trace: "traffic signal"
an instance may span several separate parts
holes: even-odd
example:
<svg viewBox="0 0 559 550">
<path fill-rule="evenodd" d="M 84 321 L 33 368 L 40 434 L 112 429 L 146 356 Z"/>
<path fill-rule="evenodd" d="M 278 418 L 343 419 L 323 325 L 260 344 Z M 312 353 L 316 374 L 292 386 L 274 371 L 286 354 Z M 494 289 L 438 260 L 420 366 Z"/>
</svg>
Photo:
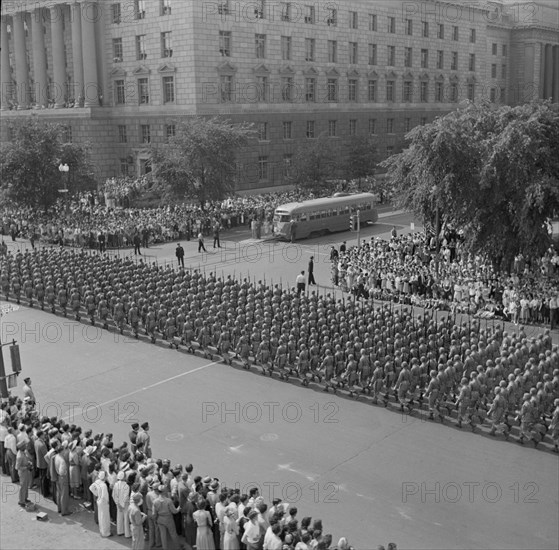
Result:
<svg viewBox="0 0 559 550">
<path fill-rule="evenodd" d="M 350 218 L 350 231 L 355 231 L 356 229 L 356 219 L 354 215 L 351 215 Z"/>
</svg>

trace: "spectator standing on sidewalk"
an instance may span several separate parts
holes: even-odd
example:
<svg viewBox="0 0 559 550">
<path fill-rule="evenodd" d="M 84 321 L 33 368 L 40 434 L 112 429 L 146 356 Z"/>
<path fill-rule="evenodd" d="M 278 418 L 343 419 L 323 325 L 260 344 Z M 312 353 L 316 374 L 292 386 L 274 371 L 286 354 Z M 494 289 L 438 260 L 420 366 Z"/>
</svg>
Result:
<svg viewBox="0 0 559 550">
<path fill-rule="evenodd" d="M 213 248 L 215 249 L 217 244 L 217 248 L 221 248 L 220 241 L 220 226 L 219 222 L 216 222 L 213 228 Z"/>
<path fill-rule="evenodd" d="M 296 281 L 297 293 L 300 294 L 305 291 L 305 271 L 301 271 L 301 273 L 296 277 Z"/>
<path fill-rule="evenodd" d="M 200 231 L 198 234 L 198 250 L 199 254 L 202 250 L 205 252 L 207 252 L 204 245 L 204 237 L 202 232 Z"/>
<path fill-rule="evenodd" d="M 559 323 L 559 293 L 555 293 L 554 295 L 552 294 L 549 301 L 550 321 L 550 327 L 552 331 Z"/>
<path fill-rule="evenodd" d="M 137 254 L 141 255 L 140 247 L 141 243 L 141 239 L 139 233 L 135 232 L 133 239 L 134 249 L 134 254 L 137 255 Z"/>
</svg>

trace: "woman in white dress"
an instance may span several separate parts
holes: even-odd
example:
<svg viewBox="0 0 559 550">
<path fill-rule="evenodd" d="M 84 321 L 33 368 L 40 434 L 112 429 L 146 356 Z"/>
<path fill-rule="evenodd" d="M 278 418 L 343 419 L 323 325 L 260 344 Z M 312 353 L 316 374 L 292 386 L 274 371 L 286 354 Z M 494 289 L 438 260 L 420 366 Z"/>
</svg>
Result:
<svg viewBox="0 0 559 550">
<path fill-rule="evenodd" d="M 111 524 L 109 506 L 109 492 L 106 481 L 106 472 L 101 469 L 96 481 L 88 487 L 96 499 L 98 514 L 99 529 L 101 537 L 111 537 Z"/>
<path fill-rule="evenodd" d="M 223 543 L 223 550 L 239 550 L 240 547 L 238 535 L 239 531 L 239 527 L 236 521 L 236 513 L 234 509 L 228 507 L 225 512 L 224 523 L 225 529 Z"/>
<path fill-rule="evenodd" d="M 197 526 L 196 544 L 197 550 L 215 550 L 215 547 L 212 529 L 213 522 L 210 513 L 207 509 L 208 507 L 208 503 L 205 499 L 198 503 L 198 510 L 192 514 Z"/>
</svg>

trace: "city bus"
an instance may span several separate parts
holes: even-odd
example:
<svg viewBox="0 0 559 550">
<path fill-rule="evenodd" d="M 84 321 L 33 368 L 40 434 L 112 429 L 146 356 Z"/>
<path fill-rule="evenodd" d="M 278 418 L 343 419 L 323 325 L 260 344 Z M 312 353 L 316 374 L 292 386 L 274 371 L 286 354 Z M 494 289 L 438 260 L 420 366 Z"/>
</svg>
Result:
<svg viewBox="0 0 559 550">
<path fill-rule="evenodd" d="M 274 216 L 274 235 L 279 238 L 291 239 L 292 220 L 295 225 L 295 239 L 307 238 L 312 235 L 324 235 L 331 232 L 346 231 L 350 229 L 350 216 L 356 214 L 359 210 L 361 227 L 367 223 L 375 223 L 378 219 L 378 213 L 375 207 L 376 196 L 369 193 L 360 193 L 351 195 L 316 199 L 295 203 L 284 204 L 276 208 Z"/>
</svg>

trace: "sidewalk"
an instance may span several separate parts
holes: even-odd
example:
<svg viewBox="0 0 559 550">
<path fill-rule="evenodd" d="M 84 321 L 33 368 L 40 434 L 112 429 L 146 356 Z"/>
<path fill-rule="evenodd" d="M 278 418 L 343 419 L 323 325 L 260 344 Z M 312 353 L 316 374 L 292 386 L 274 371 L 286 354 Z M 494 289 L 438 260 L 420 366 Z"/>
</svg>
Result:
<svg viewBox="0 0 559 550">
<path fill-rule="evenodd" d="M 2 497 L 0 505 L 0 547 L 4 550 L 36 549 L 45 550 L 73 550 L 77 549 L 90 550 L 107 550 L 131 548 L 131 540 L 121 537 L 101 538 L 93 514 L 85 509 L 81 501 L 70 500 L 71 515 L 63 517 L 58 514 L 56 505 L 50 500 L 44 498 L 34 490 L 29 491 L 29 500 L 36 505 L 37 511 L 28 511 L 21 508 L 18 504 L 19 484 L 13 484 L 8 476 L 1 475 L 0 480 Z M 44 512 L 49 516 L 46 521 L 38 521 L 35 516 L 39 512 Z"/>
</svg>

